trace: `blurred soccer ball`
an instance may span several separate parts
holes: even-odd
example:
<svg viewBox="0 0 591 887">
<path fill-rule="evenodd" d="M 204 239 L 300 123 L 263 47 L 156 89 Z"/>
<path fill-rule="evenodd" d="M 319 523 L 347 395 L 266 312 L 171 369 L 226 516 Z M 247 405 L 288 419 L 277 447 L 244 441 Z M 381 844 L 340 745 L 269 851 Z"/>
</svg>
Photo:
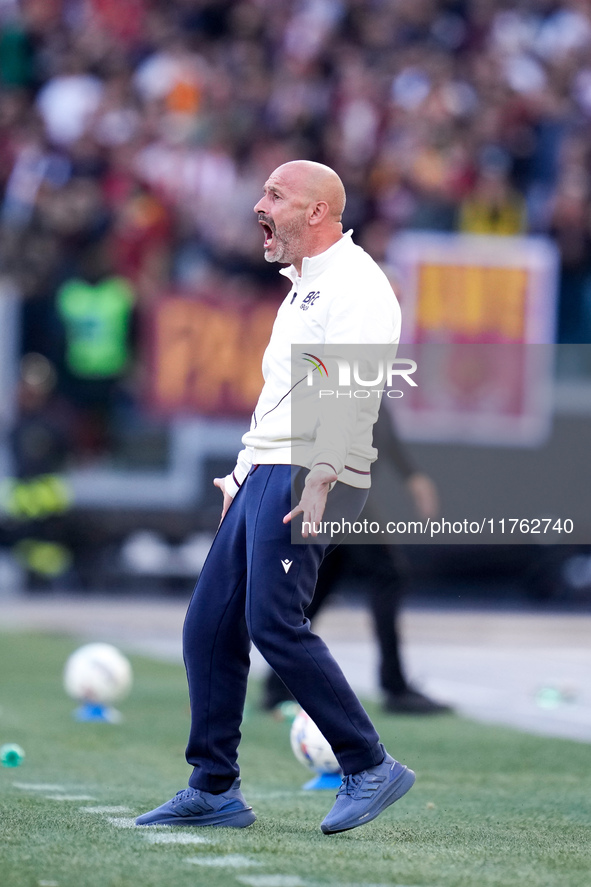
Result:
<svg viewBox="0 0 591 887">
<path fill-rule="evenodd" d="M 132 683 L 132 670 L 129 661 L 116 647 L 105 643 L 91 643 L 81 647 L 70 656 L 66 663 L 63 677 L 64 687 L 68 695 L 79 701 L 100 704 L 107 704 L 120 699 L 129 693 Z"/>
<path fill-rule="evenodd" d="M 296 758 L 306 767 L 318 773 L 340 773 L 340 766 L 329 744 L 311 718 L 302 709 L 295 718 L 292 725 L 290 735 L 291 747 Z"/>
<path fill-rule="evenodd" d="M 124 566 L 133 573 L 161 575 L 166 573 L 171 557 L 171 549 L 165 538 L 159 533 L 149 530 L 140 530 L 131 534 L 123 543 L 121 549 L 121 558 Z"/>
</svg>

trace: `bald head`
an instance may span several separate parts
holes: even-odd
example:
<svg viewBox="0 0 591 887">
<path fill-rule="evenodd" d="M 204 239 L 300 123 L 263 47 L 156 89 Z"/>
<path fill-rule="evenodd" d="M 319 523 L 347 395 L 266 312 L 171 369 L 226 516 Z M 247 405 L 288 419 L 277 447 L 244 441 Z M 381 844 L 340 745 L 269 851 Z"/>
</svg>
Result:
<svg viewBox="0 0 591 887">
<path fill-rule="evenodd" d="M 264 251 L 266 260 L 270 262 L 292 263 L 299 271 L 304 257 L 311 257 L 322 253 L 342 237 L 341 219 L 345 204 L 345 189 L 338 175 L 329 166 L 306 160 L 287 162 L 273 171 L 264 186 L 264 197 L 253 207 L 265 232 Z"/>
<path fill-rule="evenodd" d="M 299 160 L 286 163 L 276 169 L 274 175 L 278 174 L 298 192 L 307 203 L 324 202 L 328 205 L 328 215 L 330 219 L 340 221 L 344 210 L 346 197 L 344 186 L 340 178 L 334 170 L 323 164 L 307 160 Z"/>
</svg>

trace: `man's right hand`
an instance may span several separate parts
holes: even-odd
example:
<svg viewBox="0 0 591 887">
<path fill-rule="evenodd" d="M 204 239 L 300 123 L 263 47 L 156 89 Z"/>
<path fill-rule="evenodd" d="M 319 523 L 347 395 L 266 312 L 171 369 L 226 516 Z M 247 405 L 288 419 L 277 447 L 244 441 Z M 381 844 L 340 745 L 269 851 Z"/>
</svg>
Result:
<svg viewBox="0 0 591 887">
<path fill-rule="evenodd" d="M 233 500 L 233 498 L 226 492 L 225 485 L 225 478 L 215 478 L 213 481 L 214 485 L 219 488 L 222 492 L 223 496 L 223 503 L 221 516 L 220 521 L 220 525 L 223 520 Z"/>
</svg>

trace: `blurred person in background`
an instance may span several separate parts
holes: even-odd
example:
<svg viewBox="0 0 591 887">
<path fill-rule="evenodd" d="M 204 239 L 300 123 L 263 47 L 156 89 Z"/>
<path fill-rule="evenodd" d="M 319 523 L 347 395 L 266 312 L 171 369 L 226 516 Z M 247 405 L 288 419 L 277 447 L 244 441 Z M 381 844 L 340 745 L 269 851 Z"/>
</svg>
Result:
<svg viewBox="0 0 591 887">
<path fill-rule="evenodd" d="M 421 692 L 409 682 L 403 663 L 400 612 L 408 570 L 403 556 L 396 545 L 370 544 L 348 544 L 345 539 L 323 562 L 320 568 L 313 599 L 305 611 L 306 618 L 313 620 L 334 594 L 353 583 L 356 592 L 361 592 L 371 611 L 373 630 L 379 651 L 378 676 L 384 710 L 389 713 L 422 715 L 449 713 L 451 708 Z M 437 490 L 433 481 L 416 467 L 407 448 L 400 439 L 388 410 L 383 405 L 374 428 L 373 444 L 380 454 L 373 471 L 373 488 L 360 518 L 384 524 L 392 518 L 391 507 L 397 496 L 387 469 L 392 466 L 403 482 L 408 494 L 412 500 L 416 514 L 423 520 L 436 518 L 439 511 Z M 293 697 L 275 672 L 270 671 L 264 682 L 261 706 L 264 710 L 271 710 Z"/>
<path fill-rule="evenodd" d="M 591 195 L 591 151 L 588 143 L 582 138 L 574 138 L 569 140 L 563 152 L 563 167 L 552 205 L 550 217 L 550 229 L 561 253 L 560 289 L 561 295 L 558 318 L 558 342 L 571 344 L 591 342 L 591 214 L 589 208 L 589 199 Z"/>
<path fill-rule="evenodd" d="M 419 691 L 408 679 L 403 662 L 400 620 L 402 602 L 409 578 L 406 560 L 396 545 L 350 544 L 344 542 L 321 564 L 314 596 L 305 613 L 311 621 L 338 590 L 352 578 L 367 602 L 372 615 L 373 629 L 379 652 L 378 679 L 384 710 L 389 713 L 420 714 L 441 714 L 450 712 L 452 708 Z M 384 525 L 392 517 L 391 508 L 397 497 L 396 476 L 402 479 L 418 516 L 423 520 L 436 518 L 439 511 L 438 489 L 432 479 L 418 468 L 413 459 L 409 448 L 400 438 L 391 411 L 383 404 L 373 430 L 373 442 L 380 455 L 374 467 L 374 484 L 361 517 Z M 397 270 L 388 260 L 389 226 L 382 221 L 373 221 L 364 227 L 361 243 L 385 273 L 404 311 L 405 292 Z M 264 683 L 260 706 L 265 710 L 272 710 L 291 697 L 284 684 L 271 669 Z"/>
<path fill-rule="evenodd" d="M 9 437 L 14 476 L 4 480 L 0 493 L 5 514 L 1 535 L 17 560 L 27 572 L 33 586 L 46 587 L 58 579 L 63 584 L 73 564 L 72 533 L 67 523 L 67 515 L 71 505 L 71 493 L 63 475 L 71 451 L 72 433 L 72 414 L 64 400 L 56 394 L 57 374 L 52 364 L 40 354 L 28 353 L 21 361 L 18 395 L 18 415 Z"/>
<path fill-rule="evenodd" d="M 511 185 L 506 171 L 499 165 L 491 165 L 480 169 L 473 191 L 463 200 L 460 209 L 460 230 L 465 233 L 511 236 L 523 233 L 525 228 L 525 201 Z"/>
</svg>

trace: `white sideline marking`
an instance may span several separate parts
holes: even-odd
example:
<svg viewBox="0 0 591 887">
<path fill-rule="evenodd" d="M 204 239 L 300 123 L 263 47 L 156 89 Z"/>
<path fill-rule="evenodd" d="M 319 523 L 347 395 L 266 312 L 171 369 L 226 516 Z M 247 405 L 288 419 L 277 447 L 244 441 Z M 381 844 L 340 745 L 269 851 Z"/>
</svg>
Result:
<svg viewBox="0 0 591 887">
<path fill-rule="evenodd" d="M 410 885 L 397 884 L 399 883 L 389 885 L 384 883 L 378 884 L 376 883 L 357 882 L 353 883 L 348 883 L 340 884 L 339 887 L 410 887 Z M 321 885 L 314 882 L 308 882 L 306 887 L 321 887 Z"/>
<path fill-rule="evenodd" d="M 56 784 L 29 783 L 13 782 L 13 786 L 20 789 L 32 791 L 43 791 L 62 792 L 66 791 L 65 786 Z"/>
<path fill-rule="evenodd" d="M 149 843 L 158 844 L 183 844 L 187 845 L 194 844 L 205 844 L 209 845 L 215 842 L 211 839 L 197 834 L 187 834 L 183 832 L 156 832 L 145 830 L 144 836 Z"/>
<path fill-rule="evenodd" d="M 79 808 L 80 812 L 84 812 L 94 814 L 105 814 L 110 813 L 114 814 L 119 813 L 126 813 L 130 812 L 130 808 L 125 806 L 119 805 L 108 806 L 108 805 L 97 806 L 82 806 Z"/>
<path fill-rule="evenodd" d="M 107 817 L 108 822 L 118 828 L 135 828 L 135 818 L 129 817 Z"/>
<path fill-rule="evenodd" d="M 240 876 L 236 879 L 249 887 L 309 887 L 309 882 L 306 882 L 298 876 L 277 874 L 273 875 Z"/>
<path fill-rule="evenodd" d="M 245 856 L 237 855 L 227 855 L 225 856 L 204 856 L 187 858 L 187 862 L 194 865 L 212 867 L 243 868 L 258 866 L 262 864 Z"/>
<path fill-rule="evenodd" d="M 321 883 L 314 881 L 304 880 L 297 876 L 283 875 L 277 874 L 275 875 L 263 875 L 237 876 L 237 880 L 241 883 L 253 887 L 327 887 L 325 882 Z M 355 883 L 350 883 L 344 884 L 339 881 L 339 887 L 408 887 L 408 885 L 396 884 L 389 885 L 385 884 Z"/>
<path fill-rule="evenodd" d="M 40 880 L 36 883 L 38 883 L 38 887 L 59 887 L 59 882 L 51 880 Z"/>
<path fill-rule="evenodd" d="M 46 800 L 61 801 L 93 801 L 97 799 L 93 796 L 80 794 L 50 794 L 44 796 Z"/>
</svg>

